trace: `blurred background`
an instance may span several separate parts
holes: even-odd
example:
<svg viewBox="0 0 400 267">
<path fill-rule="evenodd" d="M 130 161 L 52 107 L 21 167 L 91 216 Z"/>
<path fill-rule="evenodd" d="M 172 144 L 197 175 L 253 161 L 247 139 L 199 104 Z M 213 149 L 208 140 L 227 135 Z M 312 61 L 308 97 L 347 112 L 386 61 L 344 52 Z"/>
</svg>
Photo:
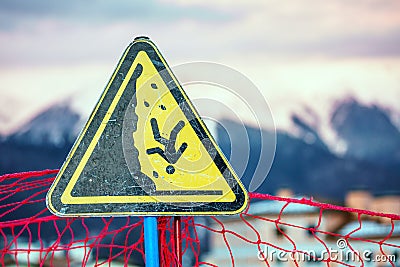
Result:
<svg viewBox="0 0 400 267">
<path fill-rule="evenodd" d="M 217 126 L 212 133 L 229 158 L 232 146 L 237 144 L 239 153 L 244 138 L 250 141 L 250 158 L 242 179 L 247 187 L 252 178 L 260 152 L 260 134 L 273 135 L 276 129 L 277 143 L 275 159 L 270 172 L 262 174 L 267 178 L 257 192 L 274 193 L 286 187 L 295 193 L 334 203 L 343 203 L 348 192 L 352 190 L 365 190 L 375 196 L 400 194 L 400 2 L 395 0 L 333 0 L 329 1 L 303 0 L 287 3 L 280 1 L 187 1 L 175 0 L 151 1 L 108 1 L 102 0 L 57 2 L 46 0 L 35 1 L 1 0 L 0 8 L 0 174 L 60 167 L 84 123 L 109 79 L 123 51 L 133 38 L 140 35 L 149 36 L 157 45 L 171 66 L 194 61 L 216 62 L 232 67 L 252 80 L 268 102 L 273 115 L 275 127 L 256 128 L 254 120 L 244 114 L 241 121 L 235 121 L 228 113 L 220 112 L 218 120 L 233 129 L 245 126 L 248 136 L 229 133 Z M 220 101 L 233 108 L 236 104 L 235 99 L 227 98 Z M 187 88 L 187 94 L 202 94 L 194 88 Z"/>
</svg>

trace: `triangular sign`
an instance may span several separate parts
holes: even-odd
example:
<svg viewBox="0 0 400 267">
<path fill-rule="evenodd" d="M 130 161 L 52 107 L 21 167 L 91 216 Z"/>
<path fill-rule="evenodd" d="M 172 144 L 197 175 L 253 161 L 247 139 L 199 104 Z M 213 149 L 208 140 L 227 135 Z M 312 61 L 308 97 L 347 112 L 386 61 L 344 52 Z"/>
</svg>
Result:
<svg viewBox="0 0 400 267">
<path fill-rule="evenodd" d="M 211 136 L 205 125 L 155 45 L 147 38 L 136 39 L 128 46 L 89 119 L 69 154 L 47 195 L 47 204 L 50 211 L 60 216 L 97 216 L 120 215 L 166 215 L 233 214 L 241 211 L 247 206 L 247 194 L 239 179 Z"/>
</svg>

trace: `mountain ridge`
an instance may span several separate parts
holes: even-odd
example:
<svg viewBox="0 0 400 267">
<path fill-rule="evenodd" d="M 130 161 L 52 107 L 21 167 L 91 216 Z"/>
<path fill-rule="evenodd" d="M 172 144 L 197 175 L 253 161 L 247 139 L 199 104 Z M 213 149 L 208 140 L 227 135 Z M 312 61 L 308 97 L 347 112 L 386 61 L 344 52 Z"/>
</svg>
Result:
<svg viewBox="0 0 400 267">
<path fill-rule="evenodd" d="M 337 103 L 331 118 L 332 127 L 336 130 L 339 137 L 346 143 L 347 149 L 343 155 L 332 152 L 322 138 L 318 128 L 316 115 L 311 110 L 312 120 L 296 113 L 292 114 L 291 119 L 297 130 L 295 135 L 283 130 L 277 130 L 277 147 L 274 161 L 265 181 L 256 192 L 264 193 L 275 193 L 278 188 L 287 186 L 293 188 L 296 193 L 336 201 L 343 201 L 344 196 L 347 191 L 358 188 L 367 188 L 375 194 L 379 194 L 390 191 L 400 191 L 399 171 L 400 159 L 396 153 L 400 151 L 400 133 L 387 114 L 380 106 L 366 106 L 353 99 L 345 99 Z M 0 153 L 0 173 L 5 173 L 52 168 L 60 168 L 74 142 L 82 125 L 81 116 L 67 104 L 63 103 L 52 106 L 36 116 L 17 131 L 0 139 L 0 150 L 8 153 Z M 236 122 L 223 119 L 218 125 L 229 125 L 230 133 L 225 132 L 222 126 L 216 128 L 218 144 L 229 159 L 233 146 L 239 155 L 249 154 L 249 161 L 243 173 L 242 179 L 247 188 L 253 177 L 260 153 L 260 134 L 273 135 L 271 131 L 258 129 L 244 124 L 246 136 L 241 136 L 241 131 L 234 130 L 244 126 Z M 376 133 L 372 137 L 378 144 L 371 144 L 370 127 Z M 242 146 L 247 137 L 250 148 Z M 379 145 L 390 140 L 390 145 Z M 364 146 L 370 147 L 366 154 Z M 234 169 L 239 167 L 232 163 Z M 261 180 L 266 177 L 257 177 Z"/>
</svg>

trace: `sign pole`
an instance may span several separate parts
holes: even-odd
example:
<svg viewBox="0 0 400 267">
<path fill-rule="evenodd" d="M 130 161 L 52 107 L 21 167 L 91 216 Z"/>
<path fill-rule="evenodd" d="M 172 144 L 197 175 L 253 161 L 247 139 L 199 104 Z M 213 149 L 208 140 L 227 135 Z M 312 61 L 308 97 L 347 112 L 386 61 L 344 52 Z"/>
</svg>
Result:
<svg viewBox="0 0 400 267">
<path fill-rule="evenodd" d="M 159 267 L 159 247 L 158 236 L 157 217 L 149 216 L 145 216 L 144 219 L 144 230 L 145 252 L 145 256 L 146 266 L 149 267 Z"/>
<path fill-rule="evenodd" d="M 179 263 L 178 266 L 182 266 L 182 251 L 181 232 L 181 217 L 179 216 L 175 216 L 174 219 L 174 227 L 175 245 L 175 251 L 177 256 L 178 262 Z"/>
</svg>

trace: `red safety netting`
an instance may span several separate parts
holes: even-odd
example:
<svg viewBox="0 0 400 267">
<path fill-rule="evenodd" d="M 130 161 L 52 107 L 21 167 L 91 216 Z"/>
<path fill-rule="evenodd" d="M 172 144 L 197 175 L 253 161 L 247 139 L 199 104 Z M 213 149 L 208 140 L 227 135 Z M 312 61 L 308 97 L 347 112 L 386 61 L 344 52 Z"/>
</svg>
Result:
<svg viewBox="0 0 400 267">
<path fill-rule="evenodd" d="M 174 226 L 172 217 L 159 217 L 160 251 L 161 266 L 258 266 L 282 265 L 304 266 L 312 264 L 355 266 L 398 266 L 400 262 L 400 216 L 319 203 L 309 199 L 284 198 L 263 194 L 250 193 L 250 206 L 244 213 L 235 216 L 183 217 L 181 222 L 182 264 L 179 264 L 175 249 Z M 45 195 L 58 170 L 37 171 L 0 176 L 0 266 L 144 266 L 144 243 L 142 219 L 137 217 L 79 218 L 60 218 L 50 214 L 45 207 Z"/>
</svg>

